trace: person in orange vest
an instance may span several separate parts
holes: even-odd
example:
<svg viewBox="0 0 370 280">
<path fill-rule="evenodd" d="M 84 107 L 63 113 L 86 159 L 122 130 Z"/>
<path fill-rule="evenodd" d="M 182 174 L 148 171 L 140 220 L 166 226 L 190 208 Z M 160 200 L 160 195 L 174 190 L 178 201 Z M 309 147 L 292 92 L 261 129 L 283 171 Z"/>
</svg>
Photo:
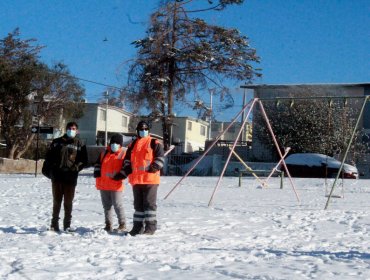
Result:
<svg viewBox="0 0 370 280">
<path fill-rule="evenodd" d="M 105 221 L 105 226 L 104 230 L 108 232 L 126 232 L 126 227 L 125 214 L 123 204 L 123 195 L 122 195 L 124 187 L 122 179 L 118 180 L 114 180 L 113 177 L 120 172 L 125 154 L 124 148 L 122 147 L 123 143 L 122 135 L 118 134 L 115 134 L 111 137 L 109 146 L 101 153 L 94 166 L 94 176 L 96 179 L 96 188 L 100 191 L 101 199 L 104 211 Z M 118 219 L 119 228 L 113 229 L 113 207 Z"/>
<path fill-rule="evenodd" d="M 116 179 L 124 178 L 128 177 L 133 190 L 134 204 L 133 227 L 129 233 L 130 235 L 134 236 L 138 234 L 146 234 L 150 235 L 154 234 L 157 228 L 157 219 L 156 214 L 157 206 L 156 202 L 157 198 L 157 192 L 160 181 L 160 172 L 164 163 L 164 152 L 162 144 L 157 140 L 152 138 L 149 134 L 149 127 L 148 123 L 144 121 L 140 121 L 136 127 L 137 137 L 133 142 L 129 144 L 121 171 L 116 177 Z"/>
</svg>

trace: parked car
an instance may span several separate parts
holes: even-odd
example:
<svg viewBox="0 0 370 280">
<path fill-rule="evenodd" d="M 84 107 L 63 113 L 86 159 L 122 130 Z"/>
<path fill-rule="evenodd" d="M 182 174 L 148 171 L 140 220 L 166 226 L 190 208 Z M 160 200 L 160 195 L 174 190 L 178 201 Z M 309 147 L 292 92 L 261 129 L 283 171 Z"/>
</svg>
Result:
<svg viewBox="0 0 370 280">
<path fill-rule="evenodd" d="M 338 172 L 341 165 L 341 162 L 332 157 L 323 154 L 313 153 L 296 153 L 288 156 L 285 160 L 288 169 L 291 176 L 294 177 L 319 178 L 335 178 Z M 340 177 L 340 178 L 357 179 L 359 175 L 357 167 L 344 163 Z M 279 169 L 284 170 L 283 165 L 281 165 Z"/>
</svg>

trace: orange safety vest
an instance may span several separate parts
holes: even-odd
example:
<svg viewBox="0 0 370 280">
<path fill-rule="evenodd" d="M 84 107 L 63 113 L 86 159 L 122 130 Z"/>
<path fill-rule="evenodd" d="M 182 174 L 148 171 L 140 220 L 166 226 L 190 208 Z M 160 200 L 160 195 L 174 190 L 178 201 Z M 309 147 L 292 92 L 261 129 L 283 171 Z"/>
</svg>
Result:
<svg viewBox="0 0 370 280">
<path fill-rule="evenodd" d="M 101 170 L 101 176 L 96 179 L 96 188 L 99 190 L 118 191 L 122 191 L 124 186 L 121 180 L 117 181 L 112 179 L 114 175 L 120 172 L 125 154 L 125 150 L 121 147 L 116 153 L 112 153 L 109 146 L 108 148 L 108 152 L 103 152 L 100 154 Z"/>
<path fill-rule="evenodd" d="M 153 139 L 150 136 L 138 139 L 137 139 L 133 148 L 131 152 L 131 162 L 132 172 L 129 176 L 129 181 L 131 185 L 142 184 L 160 184 L 160 171 L 154 172 L 156 173 L 151 173 L 147 172 L 154 158 L 153 151 L 151 147 L 151 139 Z"/>
</svg>

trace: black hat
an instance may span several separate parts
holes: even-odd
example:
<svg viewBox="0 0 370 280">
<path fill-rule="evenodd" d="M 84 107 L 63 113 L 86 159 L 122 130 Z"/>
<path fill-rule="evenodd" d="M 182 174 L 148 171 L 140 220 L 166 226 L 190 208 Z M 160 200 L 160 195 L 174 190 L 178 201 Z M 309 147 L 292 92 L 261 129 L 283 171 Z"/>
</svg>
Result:
<svg viewBox="0 0 370 280">
<path fill-rule="evenodd" d="M 112 136 L 110 140 L 110 144 L 114 143 L 119 144 L 122 146 L 123 144 L 123 138 L 121 134 L 116 134 L 112 135 Z"/>
<path fill-rule="evenodd" d="M 137 125 L 136 129 L 137 131 L 145 129 L 149 130 L 149 128 L 150 128 L 148 123 L 145 121 L 140 121 Z"/>
</svg>

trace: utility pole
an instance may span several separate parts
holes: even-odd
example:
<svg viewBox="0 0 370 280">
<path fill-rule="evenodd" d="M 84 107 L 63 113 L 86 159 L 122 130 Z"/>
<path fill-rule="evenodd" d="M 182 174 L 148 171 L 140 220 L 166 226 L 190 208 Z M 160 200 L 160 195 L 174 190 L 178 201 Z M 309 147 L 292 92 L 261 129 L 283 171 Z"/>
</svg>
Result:
<svg viewBox="0 0 370 280">
<path fill-rule="evenodd" d="M 245 141 L 247 140 L 246 137 L 246 128 L 244 125 L 241 139 L 241 141 Z M 247 98 L 246 97 L 246 88 L 244 88 L 243 97 L 243 107 L 245 106 Z M 245 113 L 243 110 L 241 124 L 246 123 L 244 122 L 245 118 Z"/>
<path fill-rule="evenodd" d="M 211 140 L 212 123 L 213 107 L 213 89 L 211 89 L 209 90 L 210 94 L 210 101 L 209 118 L 209 127 L 208 136 L 208 140 Z"/>
<path fill-rule="evenodd" d="M 105 125 L 105 146 L 109 145 L 108 144 L 108 99 L 109 95 L 108 90 L 105 92 L 106 102 L 106 108 Z"/>
</svg>

